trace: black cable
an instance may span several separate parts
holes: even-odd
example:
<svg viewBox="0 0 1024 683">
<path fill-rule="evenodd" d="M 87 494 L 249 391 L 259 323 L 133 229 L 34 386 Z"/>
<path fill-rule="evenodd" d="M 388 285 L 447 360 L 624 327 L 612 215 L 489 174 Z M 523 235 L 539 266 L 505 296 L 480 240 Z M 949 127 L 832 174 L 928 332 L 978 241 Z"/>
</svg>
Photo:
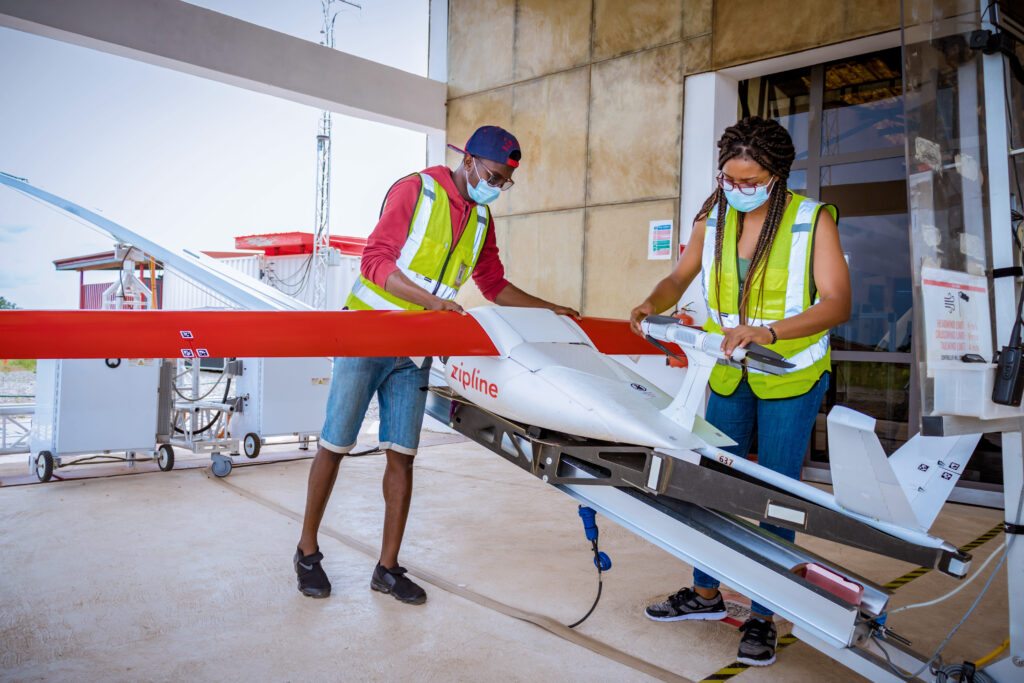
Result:
<svg viewBox="0 0 1024 683">
<path fill-rule="evenodd" d="M 947 683 L 954 680 L 962 682 L 971 680 L 975 683 L 996 683 L 994 679 L 983 671 L 975 669 L 972 664 L 966 662 L 963 664 L 956 664 L 950 665 L 940 668 L 936 675 L 935 679 L 936 683 Z M 968 673 L 971 677 L 969 680 Z"/>
<path fill-rule="evenodd" d="M 592 605 L 585 615 L 577 621 L 567 626 L 572 629 L 583 623 L 595 610 L 599 602 L 602 593 L 603 583 L 603 572 L 601 568 L 601 563 L 599 553 L 598 544 L 596 540 L 592 542 L 595 560 L 595 564 L 598 572 L 598 588 L 596 597 Z"/>
<path fill-rule="evenodd" d="M 914 673 L 906 672 L 893 664 L 887 652 L 881 644 L 881 636 L 872 634 L 872 638 L 885 655 L 889 668 L 899 677 L 907 680 L 914 679 L 934 662 L 938 662 L 936 668 L 931 671 L 938 675 L 943 669 L 941 654 L 942 650 L 975 610 L 983 597 L 998 574 L 1007 557 L 1012 543 L 1016 540 L 1016 536 L 1009 536 L 1006 541 L 1006 546 L 999 561 L 969 609 L 943 640 L 930 659 L 926 662 Z M 1018 504 L 1014 519 L 1019 521 L 1024 504 L 1024 489 L 1021 489 Z M 986 562 L 990 561 L 991 557 Z"/>
<path fill-rule="evenodd" d="M 176 385 L 177 384 L 172 385 L 174 392 L 182 399 L 189 402 L 195 402 L 203 400 L 213 392 L 219 384 L 224 375 L 222 374 L 210 388 L 202 395 L 195 398 L 191 398 L 181 393 Z M 201 359 L 194 359 L 201 361 Z"/>
<path fill-rule="evenodd" d="M 310 274 L 312 269 L 313 256 L 312 253 L 305 263 L 301 272 L 298 271 L 292 276 L 300 278 L 294 282 L 290 282 L 278 277 L 274 274 L 268 278 L 271 282 L 271 285 L 287 295 L 293 296 L 299 293 L 307 283 Z"/>
<path fill-rule="evenodd" d="M 593 604 L 586 614 L 576 622 L 568 626 L 568 628 L 572 629 L 583 623 L 593 612 L 596 608 L 602 594 L 603 582 L 601 578 L 602 571 L 598 569 L 599 580 L 597 594 Z"/>
<path fill-rule="evenodd" d="M 200 434 L 205 432 L 212 428 L 222 416 L 218 413 L 209 423 L 199 430 L 193 431 L 192 434 Z M 229 376 L 221 403 L 226 403 L 230 389 L 232 378 Z M 173 429 L 178 433 L 185 433 L 183 429 L 179 428 L 177 425 L 173 425 Z"/>
<path fill-rule="evenodd" d="M 310 269 L 314 254 L 310 253 L 301 266 L 297 270 L 287 277 L 281 277 L 271 270 L 272 279 L 278 283 L 290 286 L 301 285 L 303 279 Z"/>
<path fill-rule="evenodd" d="M 1005 57 L 1011 72 L 1016 79 L 1024 84 L 1024 68 L 1013 47 L 1013 42 L 1022 42 L 1013 33 L 1005 33 L 993 11 L 989 22 L 996 30 L 980 29 L 971 32 L 971 49 L 980 49 L 986 54 L 992 54 L 1001 53 Z M 993 9 L 997 9 L 997 0 L 991 0 L 979 20 L 979 25 L 985 24 L 985 15 L 990 13 Z M 1000 40 L 998 36 L 1005 34 L 1010 42 Z"/>
<path fill-rule="evenodd" d="M 1024 289 L 1021 294 L 1017 299 L 1017 304 L 1015 316 L 1015 321 L 1011 331 L 1008 347 L 1016 348 L 1021 346 L 1021 322 L 1022 309 L 1024 309 Z"/>
<path fill-rule="evenodd" d="M 982 14 L 980 18 L 980 22 L 984 23 L 986 15 L 990 13 L 993 8 L 997 3 L 998 0 L 990 0 L 986 8 Z M 995 17 L 993 15 L 991 24 L 996 25 Z"/>
<path fill-rule="evenodd" d="M 1004 97 L 1009 126 L 1007 128 L 1009 148 L 1014 149 L 1012 118 L 1012 104 L 1010 98 L 1010 89 L 1004 81 Z M 1019 211 L 1024 203 L 1024 195 L 1022 193 L 1019 175 L 1017 172 L 1017 164 L 1014 157 L 1010 157 L 1010 169 L 1014 178 L 1014 184 L 1017 191 L 1018 209 Z M 1016 238 L 1016 231 L 1013 232 Z"/>
<path fill-rule="evenodd" d="M 1004 101 L 1006 106 L 1008 145 L 1010 149 L 1014 148 L 1012 120 L 1012 104 L 1010 98 L 1010 88 L 1012 81 L 1008 84 L 1004 78 Z M 1012 173 L 1017 194 L 1018 209 L 1024 204 L 1024 194 L 1021 190 L 1020 178 L 1017 172 L 1017 164 L 1014 157 L 1009 157 L 1010 172 Z M 1011 232 L 1021 258 L 1024 262 L 1024 247 L 1021 243 L 1017 228 L 1013 220 L 1013 209 L 1011 209 L 1011 218 L 1010 222 Z M 1018 302 L 1017 318 L 1015 322 L 1015 329 L 1019 330 L 1020 320 L 1020 302 Z M 1024 302 L 1024 290 L 1022 290 L 1020 299 Z M 995 0 L 988 7 L 994 5 Z"/>
</svg>

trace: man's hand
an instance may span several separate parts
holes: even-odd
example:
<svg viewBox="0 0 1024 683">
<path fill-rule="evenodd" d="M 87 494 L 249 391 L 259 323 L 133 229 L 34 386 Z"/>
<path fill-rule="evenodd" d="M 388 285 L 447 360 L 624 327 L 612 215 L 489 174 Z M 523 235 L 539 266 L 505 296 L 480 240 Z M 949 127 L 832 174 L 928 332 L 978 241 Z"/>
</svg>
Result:
<svg viewBox="0 0 1024 683">
<path fill-rule="evenodd" d="M 464 315 L 466 314 L 462 307 L 453 301 L 443 299 L 423 289 L 414 283 L 400 270 L 396 269 L 387 278 L 385 290 L 390 293 L 406 301 L 422 306 L 427 310 L 438 311 L 452 311 Z"/>
<path fill-rule="evenodd" d="M 494 299 L 494 303 L 501 306 L 535 308 L 545 308 L 551 310 L 560 315 L 566 315 L 577 319 L 581 316 L 575 309 L 565 306 L 558 305 L 527 293 L 521 290 L 510 282 L 500 291 Z"/>
<path fill-rule="evenodd" d="M 745 348 L 749 343 L 753 342 L 765 346 L 772 343 L 772 335 L 768 328 L 763 326 L 757 326 L 741 325 L 734 328 L 723 329 L 724 339 L 721 345 L 721 350 L 731 357 L 735 349 L 740 348 Z"/>
<path fill-rule="evenodd" d="M 640 305 L 636 307 L 631 311 L 630 318 L 630 327 L 634 333 L 642 337 L 644 336 L 640 323 L 647 317 L 656 313 L 653 303 L 648 299 Z"/>
<path fill-rule="evenodd" d="M 463 308 L 459 304 L 454 301 L 444 299 L 434 296 L 430 302 L 426 306 L 427 310 L 440 311 L 449 311 L 456 312 L 462 315 L 467 315 Z"/>
<path fill-rule="evenodd" d="M 579 320 L 581 317 L 580 313 L 574 309 L 570 307 L 553 304 L 549 308 L 556 313 L 555 314 L 569 316 L 575 319 Z"/>
</svg>

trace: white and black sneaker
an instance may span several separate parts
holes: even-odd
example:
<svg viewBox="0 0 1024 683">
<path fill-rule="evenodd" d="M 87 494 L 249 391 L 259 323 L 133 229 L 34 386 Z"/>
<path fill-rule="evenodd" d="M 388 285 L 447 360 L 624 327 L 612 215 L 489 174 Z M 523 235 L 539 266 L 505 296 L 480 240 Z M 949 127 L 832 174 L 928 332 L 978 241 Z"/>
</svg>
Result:
<svg viewBox="0 0 1024 683">
<path fill-rule="evenodd" d="M 777 633 L 774 623 L 756 618 L 749 618 L 740 628 L 744 635 L 741 640 L 738 651 L 737 661 L 748 666 L 768 666 L 776 661 Z"/>
<path fill-rule="evenodd" d="M 701 620 L 720 620 L 725 618 L 728 614 L 724 601 L 720 592 L 712 599 L 703 598 L 690 588 L 683 588 L 662 602 L 649 606 L 645 610 L 646 617 L 658 621 Z"/>
</svg>

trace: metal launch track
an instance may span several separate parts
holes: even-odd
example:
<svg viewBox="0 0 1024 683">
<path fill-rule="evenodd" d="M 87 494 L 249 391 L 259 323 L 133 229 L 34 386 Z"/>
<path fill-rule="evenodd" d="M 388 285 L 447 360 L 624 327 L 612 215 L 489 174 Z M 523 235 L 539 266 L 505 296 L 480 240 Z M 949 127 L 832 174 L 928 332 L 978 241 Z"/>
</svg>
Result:
<svg viewBox="0 0 1024 683">
<path fill-rule="evenodd" d="M 795 497 L 703 459 L 700 466 L 663 455 L 653 449 L 577 438 L 515 423 L 481 409 L 445 387 L 429 387 L 426 412 L 476 442 L 687 563 L 707 571 L 750 598 L 767 605 L 794 624 L 794 634 L 842 664 L 874 680 L 901 680 L 886 665 L 869 636 L 876 627 L 871 620 L 884 612 L 892 592 L 813 553 L 781 539 L 740 517 L 762 521 L 959 576 L 951 567 L 966 573 L 970 555 L 914 545 L 837 513 Z M 862 602 L 855 606 L 792 572 L 791 567 L 812 562 L 864 587 Z M 891 639 L 889 651 L 905 669 L 925 659 Z"/>
</svg>

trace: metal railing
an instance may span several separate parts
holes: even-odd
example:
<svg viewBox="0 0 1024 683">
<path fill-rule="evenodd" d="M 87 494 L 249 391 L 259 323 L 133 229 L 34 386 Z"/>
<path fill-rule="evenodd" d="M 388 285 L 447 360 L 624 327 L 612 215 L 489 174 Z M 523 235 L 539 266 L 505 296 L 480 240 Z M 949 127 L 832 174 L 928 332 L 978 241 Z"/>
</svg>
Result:
<svg viewBox="0 0 1024 683">
<path fill-rule="evenodd" d="M 35 404 L 12 404 L 0 405 L 0 454 L 25 453 L 30 452 L 30 439 L 32 420 L 35 410 Z"/>
</svg>

